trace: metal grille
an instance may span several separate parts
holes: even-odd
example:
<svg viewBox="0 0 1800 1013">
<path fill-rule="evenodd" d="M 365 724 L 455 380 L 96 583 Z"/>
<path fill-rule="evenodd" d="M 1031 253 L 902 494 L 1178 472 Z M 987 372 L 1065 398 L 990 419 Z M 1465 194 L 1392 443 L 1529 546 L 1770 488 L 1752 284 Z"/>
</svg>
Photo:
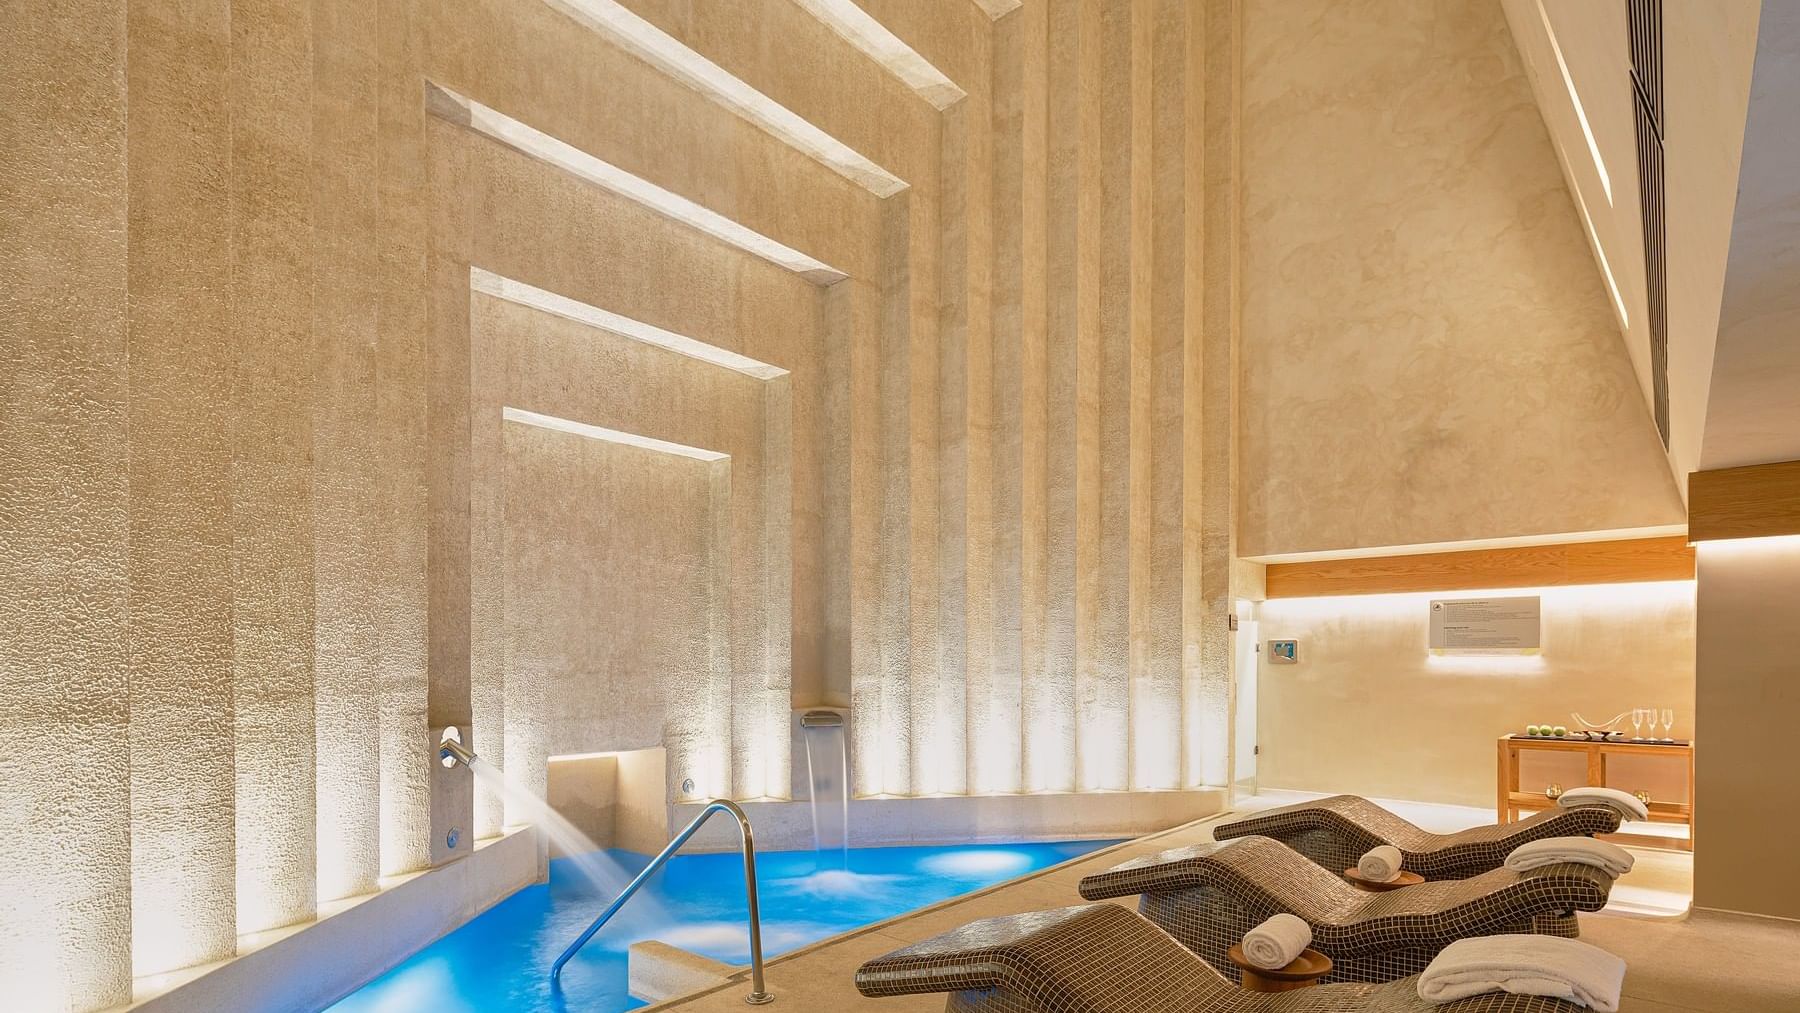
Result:
<svg viewBox="0 0 1800 1013">
<path fill-rule="evenodd" d="M 1658 139 L 1662 136 L 1663 111 L 1663 71 L 1662 0 L 1627 0 L 1633 84 L 1656 125 Z"/>
<path fill-rule="evenodd" d="M 1635 118 L 1639 193 L 1644 253 L 1655 423 L 1666 450 L 1670 440 L 1666 268 L 1667 260 L 1665 207 L 1662 0 L 1627 0 L 1630 51 L 1632 63 L 1630 75 Z"/>
</svg>

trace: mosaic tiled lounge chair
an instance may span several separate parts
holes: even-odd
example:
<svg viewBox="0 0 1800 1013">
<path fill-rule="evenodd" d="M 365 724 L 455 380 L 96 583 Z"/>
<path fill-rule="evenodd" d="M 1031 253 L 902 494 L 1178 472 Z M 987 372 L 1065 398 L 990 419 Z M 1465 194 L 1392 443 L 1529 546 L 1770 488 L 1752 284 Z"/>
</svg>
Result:
<svg viewBox="0 0 1800 1013">
<path fill-rule="evenodd" d="M 1554 807 L 1517 822 L 1478 827 L 1451 834 L 1433 834 L 1364 798 L 1352 795 L 1340 795 L 1269 810 L 1213 828 L 1213 836 L 1218 841 L 1254 835 L 1275 838 L 1335 874 L 1356 865 L 1360 857 L 1379 845 L 1391 845 L 1403 852 L 1402 868 L 1430 880 L 1461 879 L 1499 868 L 1514 847 L 1546 837 L 1585 836 L 1616 832 L 1621 824 L 1618 813 L 1604 806 Z"/>
<path fill-rule="evenodd" d="M 1228 968 L 1226 951 L 1254 927 L 1276 913 L 1289 912 L 1307 921 L 1313 932 L 1312 947 L 1334 960 L 1331 981 L 1384 982 L 1422 971 L 1439 951 L 1460 938 L 1508 934 L 1579 935 L 1574 911 L 1596 911 L 1605 906 L 1613 880 L 1604 870 L 1567 862 L 1519 873 L 1503 868 L 1468 879 L 1424 883 L 1384 893 L 1365 893 L 1271 838 L 1251 837 L 1225 842 L 1193 845 L 1139 858 L 1081 880 L 1080 893 L 1090 901 L 1141 894 L 1140 909 L 1145 916 L 1215 967 Z"/>
<path fill-rule="evenodd" d="M 856 987 L 869 998 L 947 992 L 946 1013 L 1584 1013 L 1582 1007 L 1559 999 L 1494 993 L 1433 1005 L 1418 997 L 1416 977 L 1383 984 L 1325 984 L 1271 995 L 1241 991 L 1159 929 L 1124 908 L 1109 903 L 985 919 L 866 962 L 856 973 Z"/>
</svg>

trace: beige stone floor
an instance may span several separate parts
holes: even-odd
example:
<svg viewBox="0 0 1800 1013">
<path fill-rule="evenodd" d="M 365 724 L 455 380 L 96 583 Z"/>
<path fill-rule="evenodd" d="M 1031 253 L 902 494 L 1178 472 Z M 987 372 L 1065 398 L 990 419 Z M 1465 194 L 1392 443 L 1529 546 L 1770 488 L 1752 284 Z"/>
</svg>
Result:
<svg viewBox="0 0 1800 1013">
<path fill-rule="evenodd" d="M 1629 966 L 1620 1013 L 1800 1013 L 1800 923 L 1702 912 L 1682 917 L 1652 917 L 1607 911 L 1581 917 L 1584 939 L 1622 956 Z M 1211 838 L 1210 825 L 1217 817 L 1114 846 L 1028 877 L 956 899 L 797 951 L 767 965 L 767 980 L 777 1002 L 762 1009 L 836 1013 L 942 1013 L 944 996 L 934 995 L 871 1000 L 854 989 L 853 972 L 863 961 L 979 918 L 1083 903 L 1075 887 L 1082 877 L 1135 857 Z M 649 1007 L 657 1013 L 740 1013 L 747 985 L 736 982 L 706 993 Z M 1629 879 L 1646 880 L 1650 890 L 1681 883 L 1685 865 L 1662 853 L 1644 852 Z"/>
</svg>

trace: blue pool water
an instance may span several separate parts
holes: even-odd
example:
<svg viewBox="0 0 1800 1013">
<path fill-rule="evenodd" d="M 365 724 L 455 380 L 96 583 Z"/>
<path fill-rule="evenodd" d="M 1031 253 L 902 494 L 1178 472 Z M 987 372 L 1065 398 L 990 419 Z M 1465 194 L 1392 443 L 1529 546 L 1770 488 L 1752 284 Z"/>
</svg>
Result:
<svg viewBox="0 0 1800 1013">
<path fill-rule="evenodd" d="M 331 1013 L 487 1013 L 491 1011 L 568 1011 L 572 1013 L 614 1013 L 644 1005 L 627 994 L 626 946 L 652 938 L 738 966 L 749 962 L 741 856 L 729 853 L 676 856 L 564 969 L 559 995 L 551 990 L 547 973 L 555 958 L 611 898 L 576 874 L 566 858 L 551 862 L 550 882 L 522 890 L 334 1005 Z M 1080 842 L 854 849 L 848 852 L 848 868 L 821 868 L 815 852 L 760 853 L 757 867 L 765 959 L 846 931 L 1062 862 L 1116 842 Z M 647 856 L 613 849 L 602 854 L 617 864 L 614 891 L 649 862 Z"/>
</svg>

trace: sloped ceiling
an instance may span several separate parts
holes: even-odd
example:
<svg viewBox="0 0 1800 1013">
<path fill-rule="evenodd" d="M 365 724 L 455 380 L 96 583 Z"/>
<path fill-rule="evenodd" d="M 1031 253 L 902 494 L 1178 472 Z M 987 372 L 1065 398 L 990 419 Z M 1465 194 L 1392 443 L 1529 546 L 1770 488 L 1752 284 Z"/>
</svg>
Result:
<svg viewBox="0 0 1800 1013">
<path fill-rule="evenodd" d="M 1688 473 L 1703 467 L 1701 439 L 1707 431 L 1728 250 L 1736 257 L 1732 221 L 1761 0 L 1672 0 L 1664 5 L 1665 142 L 1670 410 L 1669 470 L 1684 493 Z M 1649 343 L 1625 8 L 1623 3 L 1575 3 L 1552 0 L 1502 0 L 1502 5 L 1600 272 L 1616 281 L 1616 316 L 1646 404 L 1650 400 Z"/>
</svg>

